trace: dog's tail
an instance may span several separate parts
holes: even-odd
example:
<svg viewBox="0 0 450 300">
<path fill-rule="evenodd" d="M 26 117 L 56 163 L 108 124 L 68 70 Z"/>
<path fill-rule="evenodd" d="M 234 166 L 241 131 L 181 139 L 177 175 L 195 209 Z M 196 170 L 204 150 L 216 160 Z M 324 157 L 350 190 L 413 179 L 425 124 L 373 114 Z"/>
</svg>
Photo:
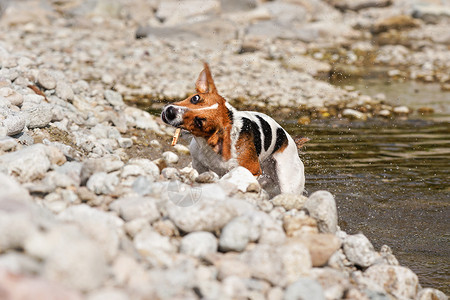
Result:
<svg viewBox="0 0 450 300">
<path fill-rule="evenodd" d="M 310 139 L 306 137 L 303 137 L 299 138 L 295 138 L 294 141 L 296 144 L 298 149 L 301 149 L 306 143 L 310 141 Z"/>
</svg>

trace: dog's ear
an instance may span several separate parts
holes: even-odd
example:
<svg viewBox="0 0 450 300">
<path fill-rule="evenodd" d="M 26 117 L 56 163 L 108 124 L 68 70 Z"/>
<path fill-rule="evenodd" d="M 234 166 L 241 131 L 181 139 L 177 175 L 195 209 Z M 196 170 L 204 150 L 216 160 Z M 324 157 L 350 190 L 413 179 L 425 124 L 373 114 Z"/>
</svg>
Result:
<svg viewBox="0 0 450 300">
<path fill-rule="evenodd" d="M 217 90 L 214 83 L 209 67 L 207 63 L 204 63 L 204 68 L 200 74 L 196 82 L 196 89 L 198 93 L 217 93 Z"/>
</svg>

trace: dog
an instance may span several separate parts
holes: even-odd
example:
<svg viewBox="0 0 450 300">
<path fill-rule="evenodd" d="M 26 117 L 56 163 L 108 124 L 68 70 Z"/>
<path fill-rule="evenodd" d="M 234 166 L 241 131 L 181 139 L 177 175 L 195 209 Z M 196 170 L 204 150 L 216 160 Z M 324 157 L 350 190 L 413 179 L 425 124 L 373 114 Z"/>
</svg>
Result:
<svg viewBox="0 0 450 300">
<path fill-rule="evenodd" d="M 193 161 L 192 165 L 200 174 L 210 170 L 222 176 L 238 165 L 245 167 L 256 177 L 264 189 L 272 196 L 282 193 L 299 194 L 303 193 L 305 181 L 304 166 L 298 154 L 297 145 L 291 137 L 279 124 L 266 114 L 250 111 L 239 111 L 230 105 L 218 92 L 214 83 L 208 64 L 206 62 L 195 84 L 197 93 L 181 101 L 166 105 L 162 110 L 161 117 L 164 122 L 170 125 L 190 132 L 193 136 L 190 146 L 190 150 Z"/>
</svg>

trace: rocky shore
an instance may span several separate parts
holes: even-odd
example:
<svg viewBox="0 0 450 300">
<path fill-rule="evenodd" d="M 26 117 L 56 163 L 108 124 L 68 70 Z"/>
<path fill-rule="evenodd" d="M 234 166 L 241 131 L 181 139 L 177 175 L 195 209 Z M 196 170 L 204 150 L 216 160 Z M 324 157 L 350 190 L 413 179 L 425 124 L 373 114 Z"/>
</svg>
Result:
<svg viewBox="0 0 450 300">
<path fill-rule="evenodd" d="M 340 230 L 335 200 L 329 192 L 319 191 L 308 196 L 282 195 L 270 199 L 246 169 L 238 168 L 221 178 L 213 173 L 198 174 L 190 165 L 188 137 L 175 147 L 169 146 L 173 129 L 165 126 L 158 118 L 129 104 L 137 104 L 157 110 L 167 101 L 182 98 L 191 93 L 203 59 L 210 63 L 220 92 L 236 106 L 308 117 L 342 116 L 361 119 L 373 116 L 404 116 L 411 112 L 405 107 L 391 107 L 381 94 L 376 100 L 349 89 L 340 89 L 316 78 L 342 65 L 331 61 L 354 65 L 374 51 L 373 62 L 390 65 L 402 75 L 448 84 L 448 36 L 443 35 L 450 13 L 433 5 L 419 6 L 408 1 L 370 0 L 346 1 L 172 1 L 33 1 L 0 1 L 2 39 L 0 43 L 0 299 L 299 299 L 449 299 L 443 292 L 420 285 L 417 275 L 397 262 L 388 245 L 376 250 L 363 234 L 350 235 Z M 392 32 L 410 44 L 369 43 L 369 34 L 380 38 Z M 397 15 L 408 25 L 393 25 L 385 19 Z M 330 54 L 330 49 L 345 49 L 345 53 Z"/>
</svg>

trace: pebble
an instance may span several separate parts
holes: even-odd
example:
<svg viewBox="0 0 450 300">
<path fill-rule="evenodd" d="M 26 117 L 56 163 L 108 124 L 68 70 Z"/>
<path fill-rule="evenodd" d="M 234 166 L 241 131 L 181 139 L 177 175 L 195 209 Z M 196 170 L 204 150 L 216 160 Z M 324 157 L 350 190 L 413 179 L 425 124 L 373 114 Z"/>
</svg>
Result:
<svg viewBox="0 0 450 300">
<path fill-rule="evenodd" d="M 436 289 L 430 288 L 422 288 L 418 293 L 416 299 L 419 300 L 448 300 L 448 297 L 442 292 Z"/>
<path fill-rule="evenodd" d="M 24 130 L 26 124 L 26 120 L 24 116 L 22 115 L 10 115 L 0 123 L 0 124 L 6 128 L 6 134 L 9 136 L 13 136 L 18 134 Z"/>
<path fill-rule="evenodd" d="M 166 163 L 170 165 L 170 164 L 174 164 L 178 163 L 179 159 L 178 155 L 170 151 L 167 151 L 162 154 L 162 157 Z"/>
<path fill-rule="evenodd" d="M 121 94 L 115 91 L 109 90 L 107 90 L 104 92 L 104 96 L 105 98 L 108 102 L 110 104 L 115 108 L 117 109 L 123 107 L 124 105 L 123 99 Z"/>
<path fill-rule="evenodd" d="M 218 246 L 217 240 L 213 234 L 209 232 L 200 231 L 198 232 L 193 232 L 188 234 L 182 238 L 180 246 L 180 252 L 185 254 L 194 256 L 199 258 L 204 257 L 209 254 L 216 253 Z"/>
<path fill-rule="evenodd" d="M 277 206 L 281 206 L 285 208 L 287 210 L 295 209 L 299 210 L 303 208 L 305 203 L 307 199 L 308 198 L 302 195 L 290 194 L 281 194 L 276 196 L 271 200 L 271 201 L 273 205 Z"/>
<path fill-rule="evenodd" d="M 34 128 L 41 128 L 46 126 L 52 121 L 53 117 L 52 106 L 48 104 L 42 104 L 35 106 L 22 111 L 24 112 L 27 120 L 27 127 L 31 129 Z"/>
<path fill-rule="evenodd" d="M 119 179 L 117 175 L 112 173 L 113 174 L 109 174 L 105 172 L 100 172 L 93 174 L 88 180 L 86 185 L 89 190 L 97 194 L 109 194 L 113 192 L 118 184 L 119 184 Z"/>
<path fill-rule="evenodd" d="M 298 239 L 308 248 L 311 258 L 312 262 L 312 266 L 317 267 L 323 266 L 327 263 L 330 258 L 341 246 L 341 241 L 335 236 L 331 234 L 326 233 L 316 234 L 309 233 L 307 234 L 302 234 Z"/>
<path fill-rule="evenodd" d="M 123 148 L 131 148 L 133 146 L 133 142 L 131 138 L 118 138 L 118 142 L 120 147 Z"/>
<path fill-rule="evenodd" d="M 195 180 L 198 183 L 213 183 L 218 182 L 219 178 L 219 177 L 215 172 L 211 171 L 207 171 L 200 174 L 199 175 Z"/>
<path fill-rule="evenodd" d="M 243 167 L 239 166 L 230 171 L 226 174 L 219 180 L 219 184 L 227 190 L 231 191 L 231 193 L 239 191 L 244 193 L 247 192 L 250 187 L 256 186 L 258 190 L 260 189 L 259 184 L 257 180 L 249 170 Z"/>
<path fill-rule="evenodd" d="M 146 197 L 129 197 L 127 198 L 120 199 L 111 203 L 109 207 L 114 211 L 116 211 L 119 215 L 122 218 L 126 221 L 130 221 L 134 219 L 141 218 L 145 219 L 151 223 L 155 221 L 160 218 L 160 214 L 158 208 L 157 208 L 155 199 Z"/>
<path fill-rule="evenodd" d="M 4 97 L 11 105 L 20 106 L 21 106 L 23 102 L 23 98 L 22 94 L 19 93 L 8 87 L 2 87 L 4 88 L 0 88 L 0 96 Z"/>
<path fill-rule="evenodd" d="M 307 278 L 301 278 L 289 285 L 286 289 L 283 300 L 299 300 L 297 299 L 325 300 L 324 292 L 320 284 L 315 280 Z"/>
<path fill-rule="evenodd" d="M 352 119 L 361 120 L 365 120 L 367 119 L 367 115 L 363 113 L 353 109 L 348 109 L 343 110 L 342 115 L 347 118 Z"/>
<path fill-rule="evenodd" d="M 40 71 L 38 74 L 37 81 L 40 86 L 47 90 L 51 90 L 56 88 L 56 81 L 54 77 L 52 76 L 50 72 L 46 71 Z"/>
<path fill-rule="evenodd" d="M 37 144 L 22 149 L 18 151 L 5 154 L 0 157 L 0 171 L 16 177 L 22 182 L 27 182 L 35 179 L 42 178 L 49 169 L 52 163 L 49 147 L 42 144 Z"/>
<path fill-rule="evenodd" d="M 225 252 L 230 251 L 235 251 L 239 252 L 243 251 L 246 247 L 251 238 L 251 222 L 249 218 L 243 217 L 237 217 L 229 222 L 222 230 L 219 243 L 220 250 Z"/>
<path fill-rule="evenodd" d="M 56 87 L 56 95 L 63 100 L 70 101 L 74 100 L 74 93 L 72 89 L 69 84 L 63 81 L 58 81 Z"/>
<path fill-rule="evenodd" d="M 336 203 L 332 194 L 327 191 L 317 191 L 312 194 L 305 202 L 304 208 L 309 212 L 310 216 L 317 220 L 318 227 L 320 232 L 327 233 L 335 233 L 337 229 L 337 212 Z"/>
<path fill-rule="evenodd" d="M 398 107 L 394 107 L 393 112 L 397 114 L 409 114 L 410 112 L 409 108 L 405 106 L 396 106 Z"/>
<path fill-rule="evenodd" d="M 380 256 L 374 249 L 372 245 L 368 239 L 364 235 L 360 233 L 361 234 L 349 235 L 344 239 L 343 246 L 344 252 L 348 259 L 350 261 L 359 266 L 364 267 L 368 267 L 374 264 Z"/>
<path fill-rule="evenodd" d="M 176 151 L 180 154 L 185 155 L 189 155 L 190 153 L 190 152 L 189 148 L 181 144 L 176 144 L 174 147 Z"/>
</svg>

